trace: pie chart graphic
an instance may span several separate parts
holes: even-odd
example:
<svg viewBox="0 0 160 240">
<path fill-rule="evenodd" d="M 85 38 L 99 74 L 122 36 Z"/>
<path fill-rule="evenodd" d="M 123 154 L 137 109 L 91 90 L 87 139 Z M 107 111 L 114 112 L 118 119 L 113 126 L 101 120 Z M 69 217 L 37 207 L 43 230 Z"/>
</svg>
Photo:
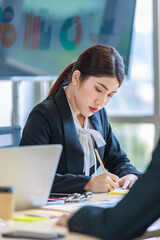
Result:
<svg viewBox="0 0 160 240">
<path fill-rule="evenodd" d="M 63 46 L 66 50 L 73 50 L 79 45 L 82 35 L 82 27 L 80 21 L 80 17 L 77 15 L 74 16 L 67 19 L 66 20 L 63 24 L 60 33 L 60 40 Z M 69 39 L 69 35 L 68 32 L 72 26 L 75 30 L 74 38 L 72 39 Z M 72 38 L 72 36 L 70 37 Z"/>
</svg>

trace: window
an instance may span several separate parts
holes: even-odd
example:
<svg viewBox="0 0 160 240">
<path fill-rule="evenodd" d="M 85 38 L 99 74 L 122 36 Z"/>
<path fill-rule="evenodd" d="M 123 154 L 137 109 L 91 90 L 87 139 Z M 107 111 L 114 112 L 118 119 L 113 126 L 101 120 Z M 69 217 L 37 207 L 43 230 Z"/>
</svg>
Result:
<svg viewBox="0 0 160 240">
<path fill-rule="evenodd" d="M 12 82 L 3 80 L 5 81 L 0 80 L 0 103 L 1 101 L 0 107 L 0 111 L 1 115 L 0 120 L 0 126 L 7 126 L 11 125 L 12 121 Z"/>
<path fill-rule="evenodd" d="M 154 108 L 154 79 L 153 56 L 153 18 L 152 14 L 153 10 L 153 1 L 151 0 L 146 1 L 142 0 L 138 0 L 136 4 L 135 19 L 134 18 L 133 36 L 130 59 L 129 75 L 125 77 L 124 82 L 116 94 L 107 106 L 107 110 L 114 133 L 120 142 L 123 149 L 128 155 L 132 162 L 139 170 L 144 171 L 149 162 L 154 144 L 155 135 Z"/>
</svg>

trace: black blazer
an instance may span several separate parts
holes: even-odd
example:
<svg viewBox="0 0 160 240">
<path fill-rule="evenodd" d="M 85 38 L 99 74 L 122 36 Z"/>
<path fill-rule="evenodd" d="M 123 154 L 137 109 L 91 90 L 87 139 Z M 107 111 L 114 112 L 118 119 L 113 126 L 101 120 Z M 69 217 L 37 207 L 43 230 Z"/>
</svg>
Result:
<svg viewBox="0 0 160 240">
<path fill-rule="evenodd" d="M 75 231 L 88 234 L 99 238 L 111 240 L 128 240 L 139 237 L 154 221 L 160 217 L 160 140 L 156 149 L 153 154 L 151 163 L 146 172 L 142 175 L 138 179 L 130 191 L 115 207 L 106 209 L 93 207 L 85 207 L 78 211 L 69 222 L 69 227 L 71 231 Z"/>
<path fill-rule="evenodd" d="M 63 87 L 61 87 L 58 91 L 33 108 L 29 116 L 23 131 L 20 146 L 24 145 L 59 144 L 63 144 L 63 149 L 52 189 L 53 192 L 82 192 L 86 183 L 90 180 L 90 176 L 83 175 L 83 171 L 84 163 L 83 164 L 84 154 L 77 133 L 70 109 Z M 90 119 L 95 129 L 101 133 L 106 142 L 106 146 L 99 148 L 98 150 L 106 168 L 111 172 L 121 177 L 129 173 L 140 174 L 130 163 L 125 153 L 121 149 L 117 140 L 112 132 L 110 124 L 108 122 L 107 115 L 104 108 L 90 117 Z M 90 170 L 91 175 L 94 171 L 94 167 L 93 166 Z M 99 166 L 99 162 L 97 162 L 97 166 Z"/>
</svg>

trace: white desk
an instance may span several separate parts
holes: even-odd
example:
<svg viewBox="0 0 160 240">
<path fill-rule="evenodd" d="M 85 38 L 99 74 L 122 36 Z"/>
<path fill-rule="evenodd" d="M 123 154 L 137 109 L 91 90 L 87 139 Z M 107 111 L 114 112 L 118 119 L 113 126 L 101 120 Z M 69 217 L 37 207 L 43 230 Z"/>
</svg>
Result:
<svg viewBox="0 0 160 240">
<path fill-rule="evenodd" d="M 63 238 L 60 239 L 65 240 L 77 240 L 81 239 L 82 240 L 86 240 L 97 239 L 97 238 L 86 236 L 88 235 L 84 235 L 76 233 L 71 233 L 65 228 L 60 227 L 56 226 L 56 223 L 57 219 L 51 219 L 49 220 L 40 221 L 32 222 L 23 222 L 13 221 L 12 225 L 5 227 L 1 227 L 0 230 L 1 233 L 6 231 L 13 230 L 20 230 L 35 231 L 39 232 L 56 233 L 54 232 L 63 233 L 67 235 Z M 121 197 L 123 197 L 119 195 L 101 194 L 94 194 L 93 198 L 86 201 L 87 205 L 90 201 L 90 203 L 108 200 L 109 199 L 116 199 Z M 160 229 L 160 220 L 158 221 L 157 221 L 156 225 L 151 228 L 157 229 L 157 225 Z M 17 212 L 15 215 L 22 215 L 24 212 Z M 31 214 L 32 210 L 29 210 L 24 213 L 30 212 Z M 9 238 L 2 238 L 1 236 L 1 239 L 11 239 Z M 156 238 L 156 240 L 160 240 L 160 236 L 159 238 Z M 140 238 L 138 239 L 142 239 L 144 238 Z M 149 236 L 147 232 L 147 235 Z"/>
</svg>

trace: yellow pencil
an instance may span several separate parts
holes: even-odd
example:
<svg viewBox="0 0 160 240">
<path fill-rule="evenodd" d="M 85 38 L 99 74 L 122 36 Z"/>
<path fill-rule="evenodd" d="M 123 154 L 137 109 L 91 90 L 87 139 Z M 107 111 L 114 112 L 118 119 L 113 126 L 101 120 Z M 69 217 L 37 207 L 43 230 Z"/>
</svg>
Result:
<svg viewBox="0 0 160 240">
<path fill-rule="evenodd" d="M 94 149 L 98 160 L 105 174 L 107 171 L 104 166 L 102 161 L 96 148 Z"/>
</svg>

